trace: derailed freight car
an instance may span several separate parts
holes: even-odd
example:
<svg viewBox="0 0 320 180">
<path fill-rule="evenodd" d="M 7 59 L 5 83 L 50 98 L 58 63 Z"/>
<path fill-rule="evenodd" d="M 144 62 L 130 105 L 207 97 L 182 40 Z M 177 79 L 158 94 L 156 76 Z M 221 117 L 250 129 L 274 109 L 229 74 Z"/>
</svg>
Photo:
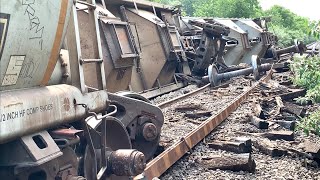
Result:
<svg viewBox="0 0 320 180">
<path fill-rule="evenodd" d="M 103 63 L 106 69 L 105 76 L 107 80 L 107 87 L 110 92 L 116 92 L 124 90 L 138 92 L 148 99 L 164 93 L 183 87 L 185 84 L 177 80 L 175 76 L 176 72 L 190 74 L 190 70 L 180 41 L 179 35 L 172 20 L 173 10 L 171 7 L 163 6 L 159 4 L 146 1 L 127 1 L 107 1 L 103 9 L 101 4 L 97 6 L 97 10 L 100 15 L 106 14 L 108 16 L 98 16 L 102 23 L 99 23 L 102 48 L 102 55 Z M 88 29 L 88 24 L 87 20 L 88 16 L 86 5 L 77 5 L 80 27 L 80 34 L 83 42 L 81 47 L 84 57 L 92 52 L 90 39 L 91 33 Z M 89 88 L 96 88 L 97 82 L 91 81 L 96 78 L 94 72 L 90 78 Z M 97 70 L 93 65 L 85 65 L 85 70 L 92 72 Z"/>
</svg>

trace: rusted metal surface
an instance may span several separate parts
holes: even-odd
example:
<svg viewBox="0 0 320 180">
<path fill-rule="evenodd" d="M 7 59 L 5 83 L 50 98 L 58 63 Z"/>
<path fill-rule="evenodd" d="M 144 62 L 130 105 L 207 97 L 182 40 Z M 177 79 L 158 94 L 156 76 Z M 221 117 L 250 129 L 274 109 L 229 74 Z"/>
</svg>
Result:
<svg viewBox="0 0 320 180">
<path fill-rule="evenodd" d="M 142 173 L 146 165 L 146 161 L 144 155 L 144 154 L 136 150 L 116 150 L 118 151 L 113 151 L 109 156 L 108 160 L 110 161 L 107 163 L 111 165 L 110 169 L 112 172 L 112 174 L 114 174 L 118 176 L 134 176 L 139 174 Z"/>
<path fill-rule="evenodd" d="M 72 138 L 83 132 L 83 130 L 69 129 L 55 129 L 57 130 L 50 131 L 50 133 L 52 136 L 59 137 L 59 136 L 62 137 Z"/>
<path fill-rule="evenodd" d="M 119 112 L 115 115 L 118 119 L 126 128 L 129 134 L 132 143 L 132 147 L 144 153 L 146 159 L 150 159 L 152 157 L 158 146 L 161 130 L 161 128 L 164 122 L 164 117 L 162 111 L 157 107 L 149 103 L 150 102 L 143 101 L 143 99 L 136 96 L 132 98 L 121 96 L 116 95 L 109 92 L 109 99 L 114 102 L 116 102 L 119 107 Z M 151 130 L 150 138 L 148 134 L 145 139 L 143 135 L 147 132 L 143 132 L 143 128 L 147 123 L 153 124 Z M 92 121 L 94 122 L 97 120 L 93 119 Z"/>
<path fill-rule="evenodd" d="M 158 131 L 156 126 L 152 123 L 145 123 L 143 126 L 142 130 L 142 134 L 145 140 L 150 141 L 152 141 L 156 139 L 158 135 Z"/>
<path fill-rule="evenodd" d="M 216 115 L 212 116 L 205 121 L 199 126 L 191 132 L 181 139 L 181 141 L 173 145 L 166 150 L 154 159 L 148 163 L 143 175 L 147 179 L 151 179 L 154 177 L 159 177 L 163 173 L 170 167 L 178 160 L 187 152 L 204 138 L 216 127 L 225 119 L 227 118 L 229 114 L 233 112 L 250 94 L 259 84 L 260 82 L 264 81 L 268 81 L 272 75 L 272 71 L 270 71 L 267 76 L 266 76 L 258 82 L 253 85 L 250 89 L 240 95 L 225 108 Z"/>
</svg>

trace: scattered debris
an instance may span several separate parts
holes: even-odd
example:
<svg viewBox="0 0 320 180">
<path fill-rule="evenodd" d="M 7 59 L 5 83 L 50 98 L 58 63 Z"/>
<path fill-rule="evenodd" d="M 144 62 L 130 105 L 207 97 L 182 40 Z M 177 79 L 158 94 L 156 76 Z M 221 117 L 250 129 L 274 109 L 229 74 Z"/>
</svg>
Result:
<svg viewBox="0 0 320 180">
<path fill-rule="evenodd" d="M 282 139 L 288 141 L 293 141 L 294 139 L 294 135 L 293 131 L 269 131 L 271 132 L 263 133 L 262 133 L 264 137 L 265 137 L 271 140 L 278 140 Z"/>
<path fill-rule="evenodd" d="M 285 107 L 284 106 L 282 110 L 293 114 L 294 114 L 299 117 L 305 117 L 306 113 L 306 108 L 303 107 L 292 103 L 286 102 L 284 103 Z"/>
<path fill-rule="evenodd" d="M 183 112 L 196 110 L 201 109 L 201 105 L 199 104 L 189 103 L 191 104 L 187 104 L 179 105 L 176 107 L 175 108 L 176 111 Z"/>
<path fill-rule="evenodd" d="M 208 117 L 212 115 L 212 112 L 210 111 L 200 111 L 198 112 L 188 113 L 184 114 L 185 117 L 197 119 L 196 118 Z"/>
<path fill-rule="evenodd" d="M 274 122 L 278 124 L 286 129 L 291 130 L 293 131 L 295 127 L 296 123 L 296 121 L 292 121 L 280 120 L 274 120 L 270 122 Z"/>
<path fill-rule="evenodd" d="M 213 141 L 207 144 L 211 148 L 215 149 L 219 149 L 227 151 L 229 151 L 237 153 L 250 153 L 252 149 L 251 144 L 243 142 L 238 141 Z"/>
<path fill-rule="evenodd" d="M 254 103 L 253 105 L 254 115 L 262 119 L 266 119 L 266 114 L 265 113 L 262 109 L 261 105 L 257 103 Z"/>
<path fill-rule="evenodd" d="M 271 140 L 280 140 L 280 139 L 288 141 L 293 141 L 294 139 L 294 135 L 293 131 L 269 131 L 271 132 L 259 133 L 255 133 L 241 132 L 237 132 L 235 133 L 247 135 L 258 136 L 265 137 Z"/>
<path fill-rule="evenodd" d="M 269 140 L 263 139 L 265 140 L 254 141 L 253 143 L 254 147 L 258 149 L 259 151 L 263 153 L 271 156 L 272 157 L 279 157 L 287 154 L 288 152 L 285 150 L 281 148 L 277 147 L 277 145 L 276 145 Z"/>
<path fill-rule="evenodd" d="M 262 129 L 268 129 L 269 125 L 268 121 L 261 119 L 255 116 L 250 116 L 250 120 L 252 124 L 256 126 L 257 128 Z"/>
<path fill-rule="evenodd" d="M 306 94 L 306 90 L 304 89 L 290 89 L 291 92 L 286 93 L 278 95 L 279 96 L 283 99 L 281 100 L 287 100 L 285 101 L 292 100 L 301 96 L 304 96 Z"/>
<path fill-rule="evenodd" d="M 222 170 L 241 171 L 255 172 L 256 164 L 252 157 L 250 153 L 246 153 L 242 154 L 233 155 L 215 156 L 214 158 L 214 156 L 206 158 L 202 158 L 202 162 L 201 164 L 207 168 L 213 170 L 219 169 Z"/>
<path fill-rule="evenodd" d="M 306 153 L 311 153 L 312 156 L 318 159 L 320 159 L 320 144 L 318 143 L 314 143 L 309 141 L 305 141 L 304 144 L 304 149 Z"/>
</svg>

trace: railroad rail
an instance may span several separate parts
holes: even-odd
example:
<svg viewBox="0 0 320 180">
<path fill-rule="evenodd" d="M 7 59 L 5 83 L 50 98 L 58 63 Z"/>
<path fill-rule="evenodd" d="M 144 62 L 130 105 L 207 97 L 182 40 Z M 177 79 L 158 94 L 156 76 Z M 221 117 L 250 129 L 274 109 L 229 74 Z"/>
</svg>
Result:
<svg viewBox="0 0 320 180">
<path fill-rule="evenodd" d="M 229 116 L 232 112 L 236 110 L 240 105 L 261 82 L 266 82 L 270 80 L 274 71 L 270 70 L 264 77 L 257 82 L 249 89 L 241 94 L 237 97 L 225 108 L 219 111 L 219 113 L 210 117 L 196 128 L 185 136 L 178 142 L 174 144 L 148 163 L 144 171 L 144 173 L 137 176 L 133 179 L 139 180 L 146 179 L 151 179 L 155 177 L 159 177 L 186 153 L 188 152 L 203 139 L 214 129 Z M 179 97 L 163 103 L 162 103 L 157 106 L 163 108 L 176 101 L 198 93 L 210 86 L 208 85 L 203 87 Z"/>
<path fill-rule="evenodd" d="M 205 90 L 210 87 L 210 83 L 205 85 L 204 86 L 190 92 L 178 97 L 172 99 L 161 103 L 157 104 L 158 107 L 162 109 L 167 107 L 176 102 L 187 98 L 193 95 L 195 95 L 199 93 L 204 91 Z M 212 89 L 217 89 L 221 88 L 226 87 L 231 83 L 227 82 L 225 83 L 215 87 L 212 87 Z"/>
</svg>

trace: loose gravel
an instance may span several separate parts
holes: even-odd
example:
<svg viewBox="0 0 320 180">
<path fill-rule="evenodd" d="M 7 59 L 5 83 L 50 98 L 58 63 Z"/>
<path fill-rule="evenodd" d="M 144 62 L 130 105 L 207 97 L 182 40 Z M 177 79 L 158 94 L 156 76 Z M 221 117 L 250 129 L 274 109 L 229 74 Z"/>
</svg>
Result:
<svg viewBox="0 0 320 180">
<path fill-rule="evenodd" d="M 250 87 L 251 81 L 242 77 L 238 77 L 231 80 L 232 82 L 228 88 L 222 88 L 214 90 L 207 89 L 200 93 L 192 96 L 184 100 L 179 101 L 173 104 L 169 107 L 163 108 L 162 110 L 164 114 L 165 120 L 162 130 L 161 134 L 160 143 L 166 148 L 170 146 L 174 143 L 178 141 L 188 133 L 194 129 L 209 117 L 203 117 L 195 119 L 184 117 L 185 113 L 192 113 L 200 111 L 210 111 L 212 116 L 221 109 L 228 105 L 235 97 L 239 95 L 243 92 Z M 194 104 L 199 106 L 200 108 L 193 111 L 180 112 L 175 109 L 179 107 L 187 105 L 190 104 Z"/>
</svg>

